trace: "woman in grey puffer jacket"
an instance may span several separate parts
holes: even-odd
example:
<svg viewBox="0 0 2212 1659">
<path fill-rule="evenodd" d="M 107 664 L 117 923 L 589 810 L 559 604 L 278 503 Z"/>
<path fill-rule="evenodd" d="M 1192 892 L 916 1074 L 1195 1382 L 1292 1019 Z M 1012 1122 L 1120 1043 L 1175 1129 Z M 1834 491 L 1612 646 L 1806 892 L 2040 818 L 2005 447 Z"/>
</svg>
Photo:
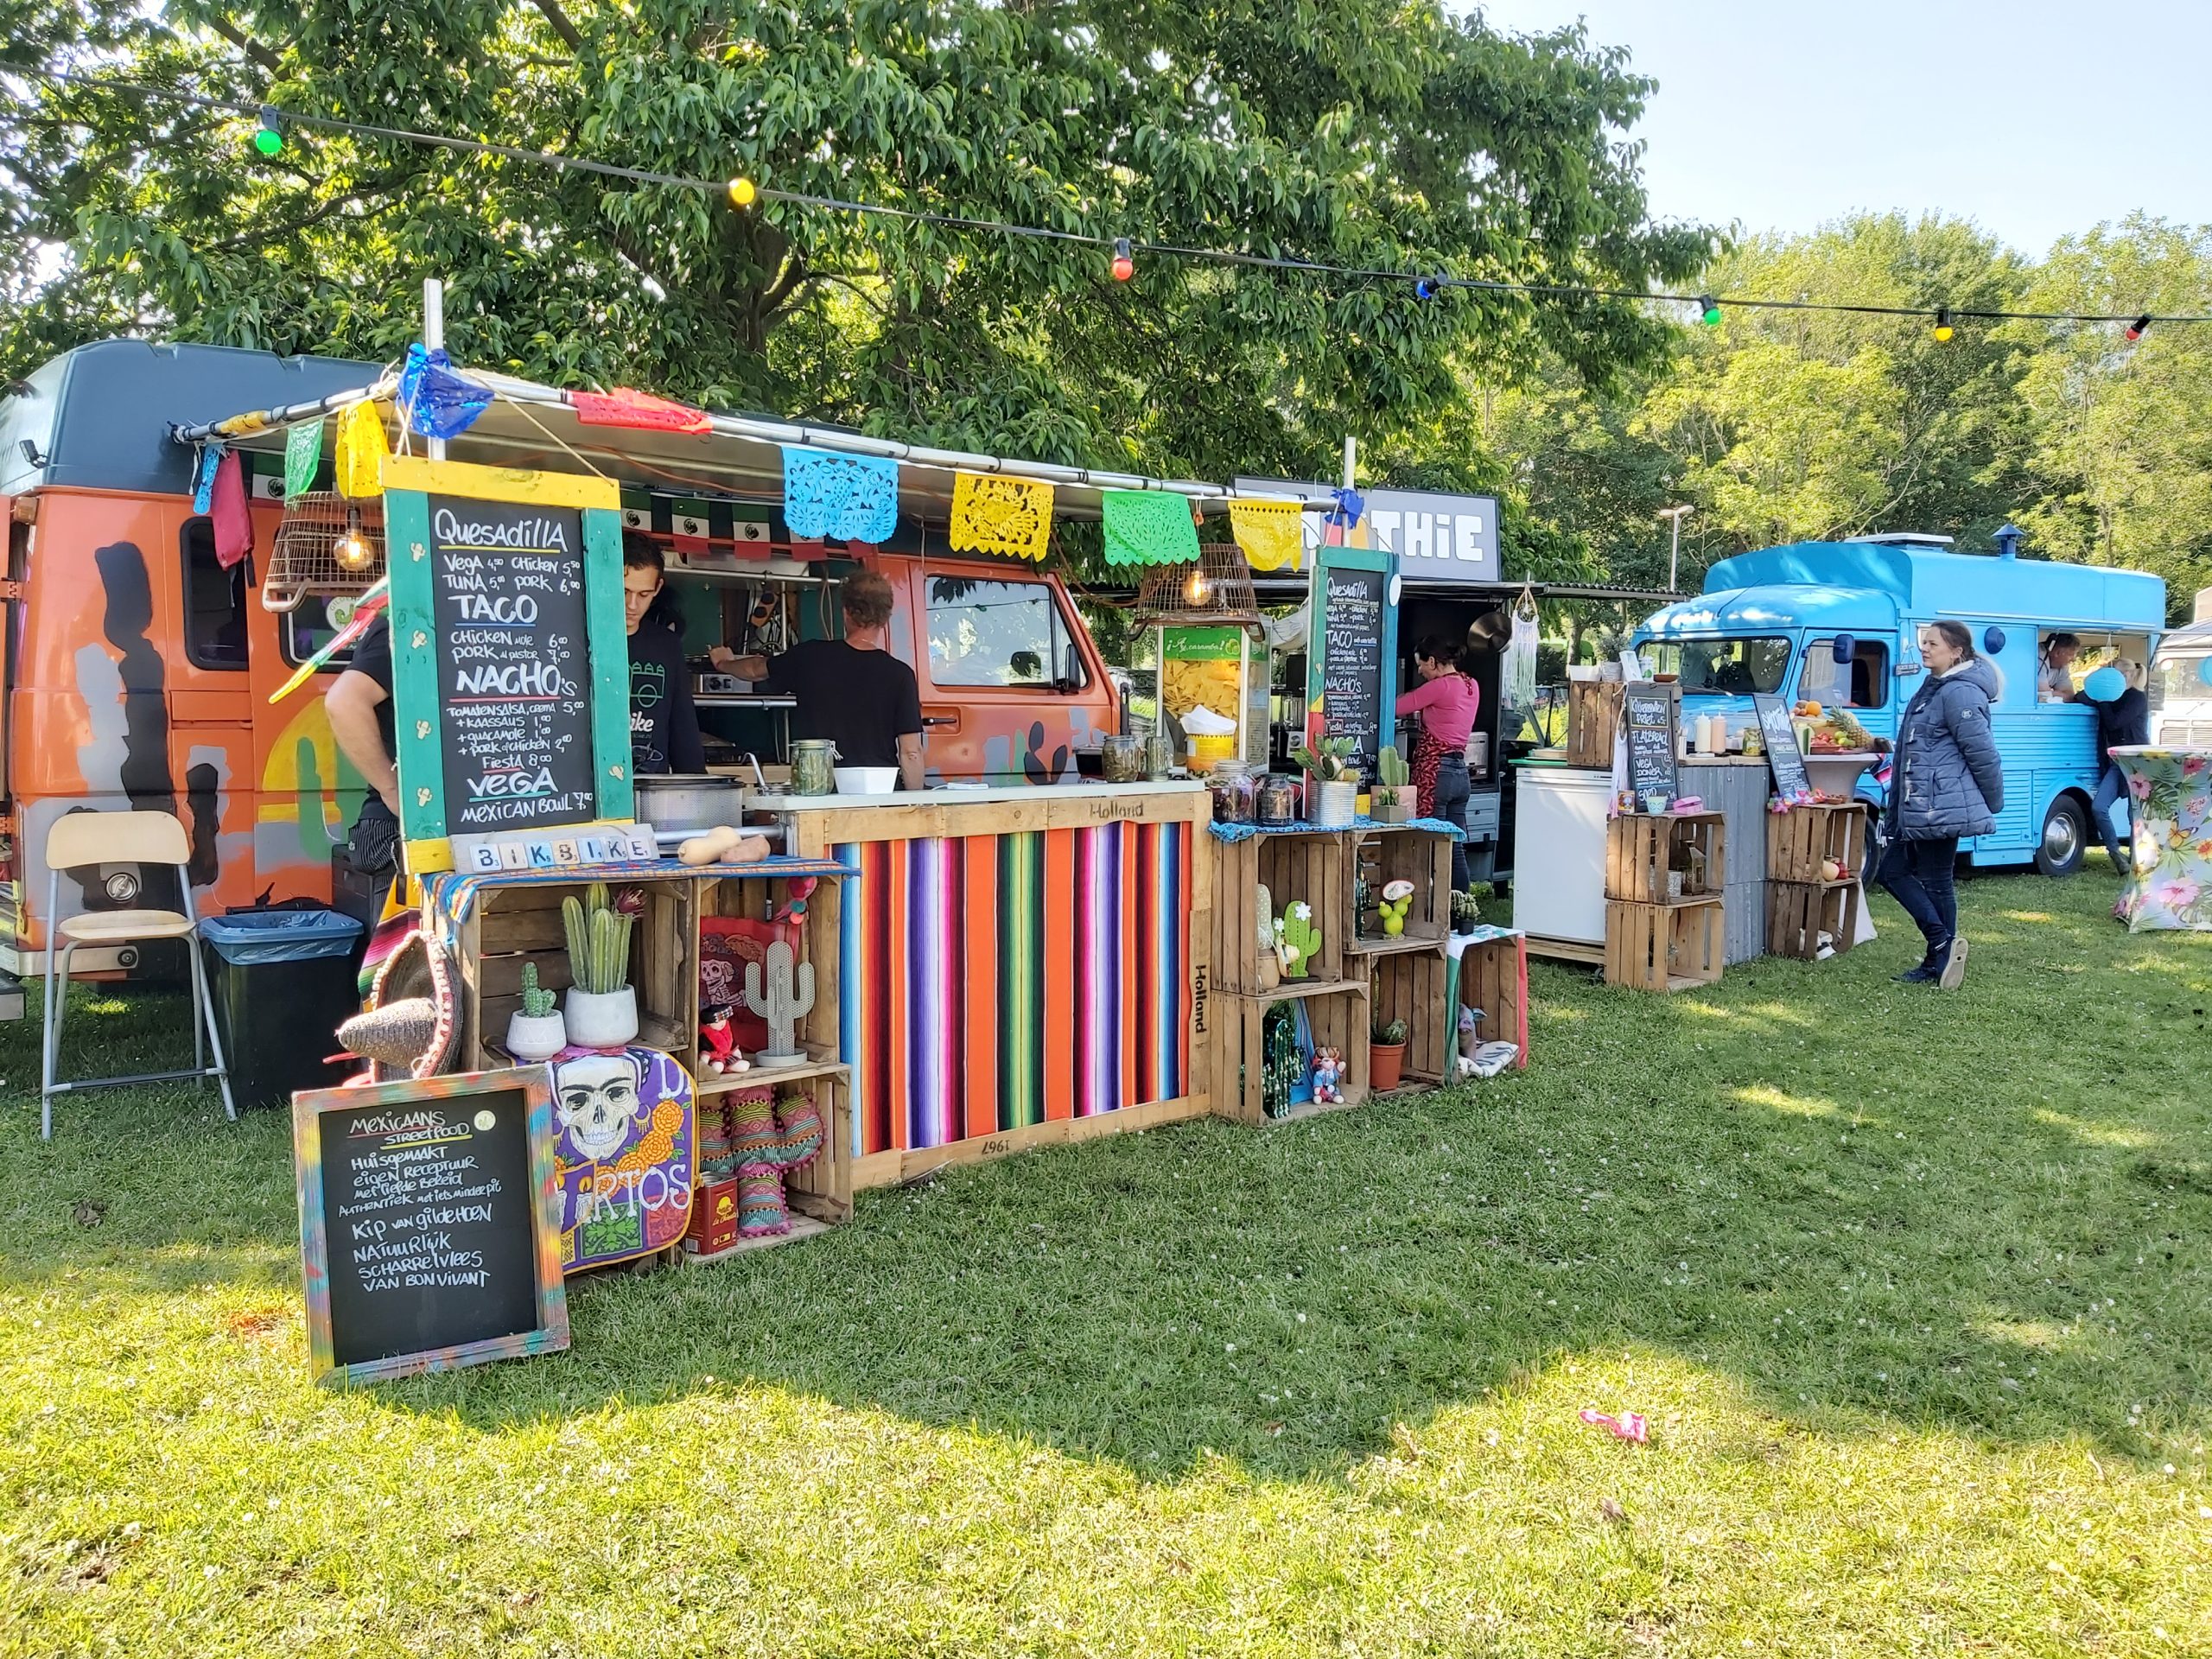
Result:
<svg viewBox="0 0 2212 1659">
<path fill-rule="evenodd" d="M 1947 990 L 1962 981 L 1967 943 L 1957 935 L 1954 870 L 1960 838 L 1989 833 L 2003 804 L 2003 772 L 1990 725 L 1989 708 L 2001 689 L 1994 666 L 1975 654 L 1965 626 L 1948 620 L 1922 627 L 1918 643 L 1929 677 L 1911 698 L 1900 721 L 1887 815 L 1889 841 L 1878 878 L 1913 918 L 1928 944 L 1922 964 L 1897 977 L 1909 982 L 1936 982 Z"/>
</svg>

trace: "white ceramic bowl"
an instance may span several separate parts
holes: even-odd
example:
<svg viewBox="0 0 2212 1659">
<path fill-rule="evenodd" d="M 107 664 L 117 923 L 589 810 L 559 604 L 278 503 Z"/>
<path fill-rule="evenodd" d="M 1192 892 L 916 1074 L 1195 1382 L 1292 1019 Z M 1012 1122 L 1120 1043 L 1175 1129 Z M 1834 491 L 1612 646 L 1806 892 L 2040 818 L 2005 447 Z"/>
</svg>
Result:
<svg viewBox="0 0 2212 1659">
<path fill-rule="evenodd" d="M 900 770 L 894 766 L 838 766 L 834 769 L 837 793 L 859 795 L 887 794 L 896 791 Z"/>
</svg>

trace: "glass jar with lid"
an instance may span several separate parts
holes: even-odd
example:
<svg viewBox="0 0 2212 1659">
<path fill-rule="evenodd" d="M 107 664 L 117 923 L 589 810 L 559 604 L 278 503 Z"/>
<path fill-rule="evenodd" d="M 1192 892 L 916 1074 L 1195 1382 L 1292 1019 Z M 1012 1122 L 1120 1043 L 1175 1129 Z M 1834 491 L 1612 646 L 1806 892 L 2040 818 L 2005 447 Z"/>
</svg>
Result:
<svg viewBox="0 0 2212 1659">
<path fill-rule="evenodd" d="M 1207 787 L 1211 798 L 1215 823 L 1249 824 L 1254 822 L 1255 802 L 1255 783 L 1249 766 L 1242 760 L 1226 760 L 1216 761 L 1206 775 Z"/>
<path fill-rule="evenodd" d="M 1107 735 L 1102 740 L 1101 771 L 1103 780 L 1109 783 L 1128 783 L 1143 781 L 1145 773 L 1144 738 L 1134 734 Z"/>
<path fill-rule="evenodd" d="M 1255 791 L 1255 823 L 1263 826 L 1284 826 L 1298 822 L 1300 805 L 1300 791 L 1297 779 L 1286 774 L 1270 773 L 1258 779 Z"/>
</svg>

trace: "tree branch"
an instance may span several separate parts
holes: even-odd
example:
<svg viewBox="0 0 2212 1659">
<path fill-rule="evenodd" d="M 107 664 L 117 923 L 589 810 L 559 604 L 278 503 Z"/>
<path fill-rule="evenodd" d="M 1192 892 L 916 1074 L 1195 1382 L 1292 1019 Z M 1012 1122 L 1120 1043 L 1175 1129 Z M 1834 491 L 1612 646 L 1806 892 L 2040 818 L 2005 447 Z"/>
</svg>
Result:
<svg viewBox="0 0 2212 1659">
<path fill-rule="evenodd" d="M 787 258 L 779 276 L 760 296 L 758 310 L 764 324 L 781 309 L 808 275 L 803 252 L 794 251 Z"/>
<path fill-rule="evenodd" d="M 584 43 L 580 32 L 561 9 L 557 0 L 532 0 L 535 5 L 553 31 L 572 52 L 582 54 Z"/>
<path fill-rule="evenodd" d="M 219 15 L 208 17 L 209 26 L 218 34 L 244 53 L 248 59 L 272 74 L 282 73 L 282 58 Z"/>
<path fill-rule="evenodd" d="M 347 204 L 385 194 L 404 181 L 393 178 L 367 181 L 328 200 L 300 219 L 283 225 L 257 230 L 227 240 L 194 250 L 200 257 L 218 256 L 296 234 L 341 211 Z"/>
</svg>

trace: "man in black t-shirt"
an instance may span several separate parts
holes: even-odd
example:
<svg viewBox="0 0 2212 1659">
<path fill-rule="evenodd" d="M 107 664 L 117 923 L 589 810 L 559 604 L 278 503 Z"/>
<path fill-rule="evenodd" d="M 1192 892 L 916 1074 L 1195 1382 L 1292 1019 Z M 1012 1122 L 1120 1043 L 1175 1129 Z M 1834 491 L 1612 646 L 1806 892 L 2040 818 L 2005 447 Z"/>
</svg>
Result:
<svg viewBox="0 0 2212 1659">
<path fill-rule="evenodd" d="M 632 686 L 630 720 L 632 775 L 704 772 L 703 746 L 678 623 L 671 606 L 664 604 L 664 560 L 658 546 L 639 534 L 624 536 L 624 591 Z"/>
<path fill-rule="evenodd" d="M 863 571 L 844 581 L 842 596 L 845 637 L 839 640 L 808 640 L 774 658 L 738 656 L 721 647 L 711 653 L 717 667 L 773 695 L 791 696 L 797 701 L 791 731 L 796 738 L 831 740 L 836 746 L 841 763 L 851 766 L 899 766 L 905 788 L 923 789 L 925 772 L 918 682 L 912 668 L 889 652 L 887 632 L 894 604 L 891 584 L 878 572 Z"/>
<path fill-rule="evenodd" d="M 337 747 L 369 785 L 349 839 L 353 868 L 371 876 L 396 873 L 399 837 L 393 705 L 391 702 L 392 660 L 387 618 L 378 615 L 354 646 L 350 662 L 324 695 L 325 709 Z"/>
</svg>

